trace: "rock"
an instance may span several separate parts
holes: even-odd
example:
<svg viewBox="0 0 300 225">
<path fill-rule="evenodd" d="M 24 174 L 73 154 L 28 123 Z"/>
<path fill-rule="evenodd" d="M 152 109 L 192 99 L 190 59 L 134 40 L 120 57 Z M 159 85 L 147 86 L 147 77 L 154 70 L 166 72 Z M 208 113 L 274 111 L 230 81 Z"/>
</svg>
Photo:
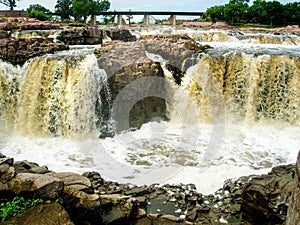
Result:
<svg viewBox="0 0 300 225">
<path fill-rule="evenodd" d="M 43 224 L 52 225 L 73 225 L 75 224 L 71 221 L 67 212 L 62 206 L 56 203 L 48 205 L 39 205 L 35 207 L 29 209 L 24 213 L 15 217 L 11 218 L 5 222 L 1 222 L 1 224 L 6 224 L 25 225 L 23 224 L 30 225 L 39 225 Z"/>
<path fill-rule="evenodd" d="M 185 72 L 189 67 L 196 64 L 199 60 L 198 53 L 202 51 L 198 47 L 197 43 L 191 38 L 186 35 L 146 35 L 141 37 L 138 41 L 139 43 L 143 44 L 145 49 L 150 53 L 157 54 L 163 57 L 163 59 L 167 60 L 170 65 L 174 68 L 182 69 L 184 70 L 180 72 Z"/>
<path fill-rule="evenodd" d="M 48 175 L 44 175 L 27 173 L 19 173 L 21 174 L 17 174 L 14 178 L 9 181 L 9 185 L 8 185 L 11 191 L 12 191 L 17 195 L 29 195 L 29 197 L 38 198 L 52 199 L 60 197 L 63 190 L 64 185 L 62 181 L 54 177 Z"/>
<path fill-rule="evenodd" d="M 3 30 L 10 30 L 8 31 L 15 30 L 46 30 L 57 29 L 61 28 L 61 25 L 50 21 L 40 21 L 34 18 L 18 17 L 12 17 L 5 21 L 1 21 L 0 24 L 0 29 Z"/>
<path fill-rule="evenodd" d="M 99 66 L 105 70 L 107 74 L 110 90 L 112 95 L 113 119 L 116 123 L 116 128 L 117 132 L 128 129 L 131 127 L 138 128 L 144 123 L 151 121 L 154 118 L 166 118 L 166 100 L 169 96 L 167 84 L 164 78 L 164 74 L 160 64 L 148 59 L 145 53 L 145 49 L 143 45 L 138 43 L 126 42 L 127 43 L 114 41 L 104 44 L 102 48 L 96 50 L 95 52 L 99 57 Z"/>
<path fill-rule="evenodd" d="M 2 179 L 2 175 L 8 172 L 10 165 L 11 167 L 13 163 L 13 159 L 11 158 L 5 157 L 7 158 L 0 158 L 0 176 Z"/>
<path fill-rule="evenodd" d="M 85 177 L 75 173 L 69 172 L 63 172 L 59 173 L 51 172 L 53 173 L 49 173 L 49 175 L 57 178 L 64 182 L 64 186 L 67 187 L 65 186 L 71 187 L 77 191 L 81 191 L 89 193 L 93 193 L 92 186 L 92 185 L 89 179 Z"/>
<path fill-rule="evenodd" d="M 102 44 L 102 31 L 95 28 L 90 28 L 86 26 L 82 27 L 76 27 L 70 28 L 60 31 L 59 36 L 58 34 L 57 40 L 58 40 L 67 45 L 89 45 Z"/>
<path fill-rule="evenodd" d="M 63 192 L 63 197 L 65 201 L 69 208 L 80 208 L 91 211 L 96 209 L 99 208 L 100 204 L 99 196 L 96 194 L 88 194 L 82 191 L 78 191 L 77 187 L 67 186 L 65 186 Z"/>
<path fill-rule="evenodd" d="M 9 37 L 9 33 L 8 32 L 4 30 L 0 30 L 0 39 L 8 38 Z"/>
<path fill-rule="evenodd" d="M 130 31 L 126 29 L 116 29 L 111 31 L 110 30 L 112 40 L 119 40 L 127 42 L 135 41 L 137 40 L 136 36 L 132 35 Z"/>
<path fill-rule="evenodd" d="M 0 158 L 6 158 L 6 156 L 1 153 L 0 154 Z"/>
<path fill-rule="evenodd" d="M 17 173 L 31 173 L 40 174 L 44 174 L 49 172 L 48 168 L 45 166 L 40 167 L 37 163 L 29 162 L 25 160 L 23 161 L 15 161 L 13 165 Z"/>
<path fill-rule="evenodd" d="M 253 178 L 246 186 L 242 194 L 242 202 L 241 211 L 243 220 L 244 220 L 254 225 L 273 224 L 282 224 L 286 219 L 288 204 L 290 200 L 291 193 L 293 189 L 293 182 L 295 174 L 295 165 L 289 165 L 287 166 L 281 166 L 273 168 L 271 172 L 267 175 L 264 175 Z"/>
<path fill-rule="evenodd" d="M 300 219 L 300 152 L 299 150 L 296 166 L 296 172 L 294 180 L 293 189 L 291 199 L 289 205 L 287 216 L 287 218 L 286 225 L 294 225 L 299 223 Z"/>
<path fill-rule="evenodd" d="M 23 39 L 9 38 L 4 39 L 0 39 L 0 58 L 11 63 L 15 65 L 23 65 L 28 59 L 48 53 L 53 53 L 56 51 L 66 50 L 70 48 L 64 44 L 58 43 L 53 43 L 53 39 L 47 38 L 37 38 Z"/>
</svg>

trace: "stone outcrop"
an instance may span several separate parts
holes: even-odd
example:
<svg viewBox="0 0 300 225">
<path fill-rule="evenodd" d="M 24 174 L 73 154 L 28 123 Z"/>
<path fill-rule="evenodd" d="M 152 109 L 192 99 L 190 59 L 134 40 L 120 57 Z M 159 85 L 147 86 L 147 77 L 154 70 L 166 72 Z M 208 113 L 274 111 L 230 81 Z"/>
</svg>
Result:
<svg viewBox="0 0 300 225">
<path fill-rule="evenodd" d="M 246 185 L 242 194 L 242 203 L 241 210 L 243 219 L 251 224 L 255 225 L 274 224 L 283 224 L 286 219 L 288 205 L 290 201 L 291 193 L 293 189 L 293 182 L 295 174 L 295 168 L 294 164 L 289 166 L 281 166 L 273 168 L 269 174 L 255 177 Z"/>
<path fill-rule="evenodd" d="M 289 205 L 287 217 L 286 225 L 294 225 L 298 223 L 299 223 L 300 219 L 300 153 L 299 151 L 296 166 L 296 173 L 294 179 L 292 194 L 291 199 Z"/>
<path fill-rule="evenodd" d="M 119 40 L 127 42 L 131 41 L 135 41 L 137 40 L 136 36 L 132 35 L 129 30 L 125 29 L 117 29 L 113 28 L 109 29 L 98 26 L 97 27 L 89 26 L 85 26 L 81 27 L 78 27 L 66 28 L 60 31 L 58 36 L 57 39 L 65 44 L 70 45 L 90 45 L 101 44 L 105 42 L 106 41 L 115 40 Z"/>
<path fill-rule="evenodd" d="M 113 116 L 117 126 L 117 131 L 121 131 L 129 128 L 130 127 L 140 127 L 143 123 L 148 122 L 153 118 L 158 117 L 162 118 L 166 117 L 166 105 L 165 101 L 166 91 L 164 76 L 160 63 L 154 62 L 147 57 L 145 53 L 145 49 L 143 45 L 139 43 L 124 42 L 118 41 L 105 43 L 102 48 L 96 50 L 95 53 L 99 58 L 99 66 L 105 70 L 108 77 L 108 81 L 114 105 Z"/>
<path fill-rule="evenodd" d="M 137 41 L 142 44 L 143 44 L 145 48 L 148 52 L 162 56 L 167 62 L 173 66 L 183 70 L 184 71 L 191 66 L 198 62 L 198 54 L 203 51 L 194 40 L 186 35 L 147 35 L 142 37 Z"/>
<path fill-rule="evenodd" d="M 23 39 L 9 38 L 4 39 L 0 39 L 0 58 L 13 64 L 18 65 L 23 65 L 28 59 L 45 54 L 49 53 L 53 53 L 56 51 L 66 50 L 70 48 L 64 44 L 58 43 L 53 43 L 53 39 L 45 38 L 37 38 Z"/>
<path fill-rule="evenodd" d="M 16 31 L 19 30 L 45 30 L 58 29 L 62 27 L 61 25 L 51 21 L 40 21 L 34 18 L 18 17 L 11 17 L 13 18 L 8 18 L 8 20 L 2 21 L 0 21 L 0 30 Z"/>
</svg>

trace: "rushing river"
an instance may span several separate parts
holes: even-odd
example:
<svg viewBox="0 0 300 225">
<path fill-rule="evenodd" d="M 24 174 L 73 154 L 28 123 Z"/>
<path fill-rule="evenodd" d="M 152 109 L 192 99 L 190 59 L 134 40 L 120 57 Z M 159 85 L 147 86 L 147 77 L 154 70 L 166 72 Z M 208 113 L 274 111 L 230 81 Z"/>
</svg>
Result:
<svg viewBox="0 0 300 225">
<path fill-rule="evenodd" d="M 79 172 L 90 171 L 97 171 L 106 179 L 122 182 L 139 184 L 164 183 L 194 183 L 201 193 L 212 193 L 221 186 L 226 179 L 245 175 L 265 173 L 278 164 L 295 163 L 300 144 L 300 38 L 292 35 L 246 34 L 229 31 L 206 31 L 190 29 L 159 28 L 137 29 L 131 31 L 138 36 L 149 34 L 179 34 L 186 33 L 196 41 L 214 47 L 206 54 L 201 55 L 196 64 L 188 69 L 180 87 L 176 85 L 170 72 L 164 67 L 165 59 L 158 55 L 146 54 L 152 60 L 160 62 L 164 69 L 165 78 L 169 83 L 168 87 L 173 96 L 173 100 L 168 102 L 169 121 L 156 118 L 136 130 L 127 130 L 117 134 L 113 137 L 99 138 L 101 132 L 97 127 L 102 114 L 95 107 L 106 107 L 105 101 L 111 101 L 106 72 L 98 66 L 96 57 L 90 47 L 79 50 L 75 48 L 52 55 L 45 55 L 31 60 L 22 67 L 16 67 L 4 62 L 0 62 L 0 152 L 17 160 L 25 160 L 37 162 L 41 165 L 47 165 L 50 170 Z M 100 97 L 100 88 L 105 95 Z M 114 121 L 105 121 L 108 125 Z"/>
</svg>

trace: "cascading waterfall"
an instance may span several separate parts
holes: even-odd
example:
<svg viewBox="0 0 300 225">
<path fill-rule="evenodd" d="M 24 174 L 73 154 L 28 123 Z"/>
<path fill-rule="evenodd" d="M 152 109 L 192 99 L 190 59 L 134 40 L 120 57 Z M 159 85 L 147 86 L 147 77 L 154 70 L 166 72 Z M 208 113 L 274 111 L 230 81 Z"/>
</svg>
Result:
<svg viewBox="0 0 300 225">
<path fill-rule="evenodd" d="M 99 68 L 95 55 L 91 54 L 73 56 L 68 55 L 62 56 L 48 55 L 31 60 L 27 66 L 25 72 L 19 85 L 20 90 L 16 93 L 17 84 L 11 84 L 7 88 L 5 82 L 7 82 L 15 76 L 10 70 L 2 71 L 6 78 L 1 86 L 3 90 L 1 91 L 2 95 L 9 93 L 6 89 L 10 89 L 14 95 L 3 98 L 5 102 L 1 104 L 7 108 L 0 111 L 6 111 L 4 115 L 6 120 L 8 115 L 15 115 L 15 119 L 8 120 L 14 124 L 16 131 L 26 135 L 43 136 L 41 137 L 56 136 L 75 137 L 84 135 L 100 129 L 99 127 L 103 122 L 102 114 L 105 110 L 103 105 L 110 101 L 110 96 L 106 80 L 107 79 L 105 71 Z M 20 70 L 17 77 L 20 77 Z"/>
<path fill-rule="evenodd" d="M 300 79 L 300 58 L 289 55 L 264 55 L 248 54 L 241 52 L 231 51 L 225 54 L 216 54 L 212 53 L 203 57 L 200 61 L 197 67 L 190 76 L 185 78 L 191 96 L 197 100 L 201 111 L 200 115 L 200 120 L 212 120 L 211 108 L 219 108 L 224 107 L 225 111 L 236 121 L 241 120 L 252 122 L 259 120 L 266 121 L 284 121 L 294 125 L 299 125 L 300 112 L 299 108 L 300 102 L 300 93 L 299 89 Z"/>
</svg>

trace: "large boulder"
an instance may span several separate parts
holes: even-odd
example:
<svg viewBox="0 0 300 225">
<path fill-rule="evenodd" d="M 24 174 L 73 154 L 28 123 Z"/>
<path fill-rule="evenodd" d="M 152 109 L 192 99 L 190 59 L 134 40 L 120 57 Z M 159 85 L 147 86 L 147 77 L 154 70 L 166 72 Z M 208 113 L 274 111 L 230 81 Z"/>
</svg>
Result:
<svg viewBox="0 0 300 225">
<path fill-rule="evenodd" d="M 0 59 L 7 61 L 15 65 L 23 65 L 28 59 L 48 53 L 53 53 L 56 51 L 66 50 L 70 48 L 64 44 L 58 43 L 54 43 L 52 38 L 35 38 L 25 39 L 9 38 L 4 39 L 0 39 Z"/>
<path fill-rule="evenodd" d="M 30 197 L 37 198 L 54 199 L 60 197 L 64 187 L 64 182 L 52 176 L 45 174 L 20 173 L 15 176 L 15 177 L 11 179 L 8 183 L 9 190 L 13 191 L 16 195 L 24 195 Z"/>
<path fill-rule="evenodd" d="M 251 180 L 245 187 L 242 194 L 243 203 L 242 201 L 241 211 L 243 220 L 248 222 L 253 225 L 283 224 L 285 222 L 287 213 L 288 205 L 290 201 L 292 191 L 294 187 L 295 165 L 289 165 L 287 166 L 281 166 L 273 168 L 269 174 L 256 177 Z"/>
<path fill-rule="evenodd" d="M 291 198 L 288 211 L 286 225 L 294 225 L 299 223 L 300 219 L 300 152 L 299 150 L 296 166 L 296 172 L 294 180 L 293 189 Z"/>
</svg>

